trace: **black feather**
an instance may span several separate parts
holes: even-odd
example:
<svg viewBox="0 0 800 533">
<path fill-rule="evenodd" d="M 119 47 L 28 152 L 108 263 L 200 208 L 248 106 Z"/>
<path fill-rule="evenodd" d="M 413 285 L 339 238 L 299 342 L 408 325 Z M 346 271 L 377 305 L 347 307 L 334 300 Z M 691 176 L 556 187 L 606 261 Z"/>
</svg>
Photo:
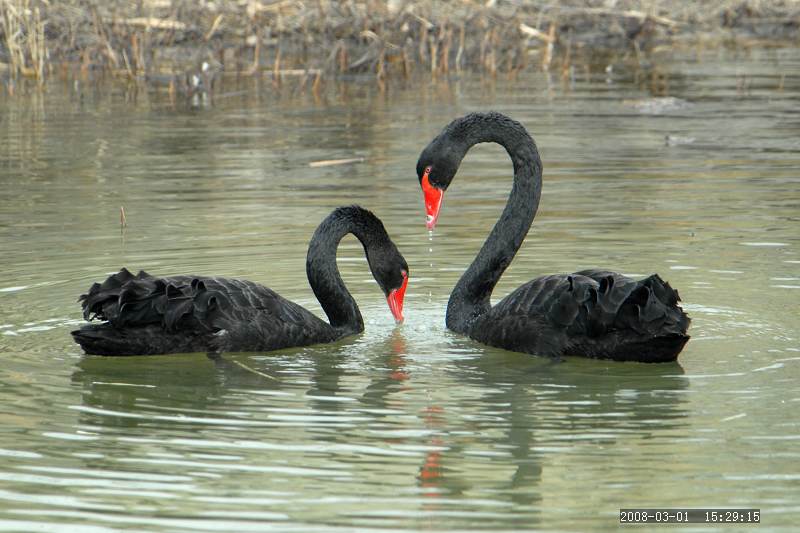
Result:
<svg viewBox="0 0 800 533">
<path fill-rule="evenodd" d="M 506 207 L 476 257 L 456 284 L 448 303 L 446 322 L 448 328 L 490 345 L 534 354 L 571 355 L 629 361 L 658 362 L 675 361 L 688 338 L 689 318 L 678 305 L 679 295 L 656 274 L 639 281 L 605 270 L 587 270 L 568 275 L 554 275 L 537 278 L 521 286 L 492 307 L 490 301 L 492 291 L 519 249 L 535 217 L 541 196 L 542 180 L 542 163 L 536 144 L 523 125 L 498 112 L 468 114 L 453 121 L 423 149 L 417 164 L 417 173 L 421 183 L 425 174 L 434 187 L 445 190 L 450 186 L 465 154 L 476 144 L 487 142 L 498 143 L 506 149 L 513 163 L 514 183 Z"/>
<path fill-rule="evenodd" d="M 79 298 L 86 320 L 100 319 L 105 324 L 87 325 L 71 333 L 86 353 L 106 355 L 150 354 L 203 351 L 265 351 L 332 341 L 363 330 L 363 321 L 355 301 L 345 287 L 336 268 L 336 249 L 343 236 L 351 232 L 362 242 L 373 274 L 381 287 L 388 291 L 399 287 L 395 280 L 403 280 L 401 272 L 408 272 L 408 265 L 389 237 L 379 219 L 372 213 L 355 205 L 337 209 L 320 224 L 309 245 L 308 263 L 313 267 L 308 269 L 309 280 L 331 322 L 326 323 L 307 310 L 259 284 L 243 280 L 201 276 L 155 277 L 141 270 L 135 277 L 125 267 L 101 283 L 95 283 Z"/>
</svg>

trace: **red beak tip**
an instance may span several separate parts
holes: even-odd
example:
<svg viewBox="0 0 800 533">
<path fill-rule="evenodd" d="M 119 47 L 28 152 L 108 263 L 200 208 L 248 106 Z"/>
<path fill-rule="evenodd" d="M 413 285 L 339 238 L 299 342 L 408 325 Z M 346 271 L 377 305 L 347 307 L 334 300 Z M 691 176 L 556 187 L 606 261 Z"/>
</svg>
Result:
<svg viewBox="0 0 800 533">
<path fill-rule="evenodd" d="M 402 311 L 403 302 L 402 301 L 402 297 L 398 298 L 396 291 L 393 291 L 391 295 L 387 298 L 390 310 L 394 318 L 396 323 L 402 323 L 404 319 Z"/>
<path fill-rule="evenodd" d="M 426 213 L 426 225 L 428 230 L 432 230 L 435 226 L 438 218 L 444 194 L 444 190 L 431 185 L 428 178 L 428 168 L 421 181 L 421 184 L 424 196 L 424 201 Z"/>
<path fill-rule="evenodd" d="M 408 282 L 408 277 L 406 272 L 403 272 L 404 281 L 401 287 L 397 289 L 392 290 L 387 297 L 387 302 L 391 312 L 394 317 L 397 324 L 402 323 L 404 319 L 403 314 L 403 306 L 405 294 Z"/>
</svg>

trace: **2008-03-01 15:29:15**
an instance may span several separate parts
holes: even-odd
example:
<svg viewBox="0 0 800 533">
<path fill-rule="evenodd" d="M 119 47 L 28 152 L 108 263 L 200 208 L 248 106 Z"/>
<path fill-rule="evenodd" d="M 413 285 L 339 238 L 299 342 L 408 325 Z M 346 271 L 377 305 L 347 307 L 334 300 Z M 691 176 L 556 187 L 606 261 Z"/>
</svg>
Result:
<svg viewBox="0 0 800 533">
<path fill-rule="evenodd" d="M 620 523 L 640 524 L 645 523 L 760 523 L 760 509 L 753 508 L 743 509 L 659 509 L 652 508 L 645 509 L 620 509 L 619 516 Z"/>
</svg>

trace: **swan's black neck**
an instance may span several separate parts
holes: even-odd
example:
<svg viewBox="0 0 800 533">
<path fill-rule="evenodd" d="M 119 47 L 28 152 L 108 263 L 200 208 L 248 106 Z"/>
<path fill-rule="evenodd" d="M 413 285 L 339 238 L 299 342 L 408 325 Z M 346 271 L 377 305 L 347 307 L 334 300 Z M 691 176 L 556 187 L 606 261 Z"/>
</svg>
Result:
<svg viewBox="0 0 800 533">
<path fill-rule="evenodd" d="M 321 305 L 338 337 L 361 332 L 365 329 L 363 319 L 357 304 L 342 280 L 336 262 L 336 254 L 341 238 L 350 233 L 354 234 L 362 244 L 367 254 L 386 245 L 388 238 L 381 222 L 370 212 L 357 206 L 337 208 L 319 225 L 309 244 L 306 267 L 308 279 L 314 293 Z"/>
<path fill-rule="evenodd" d="M 466 333 L 477 318 L 491 308 L 490 299 L 494 287 L 522 244 L 537 210 L 541 192 L 542 174 L 542 163 L 534 141 L 521 124 L 499 113 L 475 113 L 454 121 L 444 130 L 443 136 L 450 135 L 463 150 L 462 157 L 475 143 L 494 142 L 503 146 L 513 161 L 514 181 L 507 205 L 475 259 L 458 282 L 451 295 L 448 305 L 446 322 L 449 329 L 458 332 Z"/>
</svg>

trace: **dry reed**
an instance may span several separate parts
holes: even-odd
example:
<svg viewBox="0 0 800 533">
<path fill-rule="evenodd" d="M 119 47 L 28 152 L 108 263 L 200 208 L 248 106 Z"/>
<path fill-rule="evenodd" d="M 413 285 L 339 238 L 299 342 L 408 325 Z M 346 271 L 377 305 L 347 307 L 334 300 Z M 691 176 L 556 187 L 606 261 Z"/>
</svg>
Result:
<svg viewBox="0 0 800 533">
<path fill-rule="evenodd" d="M 40 7 L 29 0 L 0 0 L 0 19 L 2 23 L 7 59 L 12 73 L 34 78 L 40 83 L 44 83 L 45 65 L 47 54 L 47 49 L 45 41 L 45 25 L 42 19 Z"/>
<path fill-rule="evenodd" d="M 415 71 L 438 77 L 471 70 L 494 76 L 504 71 L 511 77 L 531 63 L 546 71 L 560 64 L 562 78 L 568 76 L 573 63 L 601 48 L 639 55 L 693 35 L 717 35 L 722 43 L 732 36 L 799 42 L 800 4 L 795 0 L 758 1 L 754 0 L 688 0 L 677 4 L 668 0 L 616 0 L 611 8 L 604 0 L 519 0 L 511 2 L 412 0 L 265 0 L 198 2 L 191 0 L 59 0 L 0 0 L 1 16 L 0 63 L 5 62 L 12 73 L 44 80 L 49 63 L 80 65 L 82 73 L 101 70 L 139 82 L 170 75 L 173 91 L 191 93 L 196 88 L 188 81 L 205 62 L 214 70 L 252 76 L 271 75 L 273 84 L 280 86 L 284 72 L 302 71 L 303 86 L 313 77 L 312 91 L 318 91 L 324 75 L 371 74 L 381 86 L 394 77 L 407 78 Z"/>
</svg>

